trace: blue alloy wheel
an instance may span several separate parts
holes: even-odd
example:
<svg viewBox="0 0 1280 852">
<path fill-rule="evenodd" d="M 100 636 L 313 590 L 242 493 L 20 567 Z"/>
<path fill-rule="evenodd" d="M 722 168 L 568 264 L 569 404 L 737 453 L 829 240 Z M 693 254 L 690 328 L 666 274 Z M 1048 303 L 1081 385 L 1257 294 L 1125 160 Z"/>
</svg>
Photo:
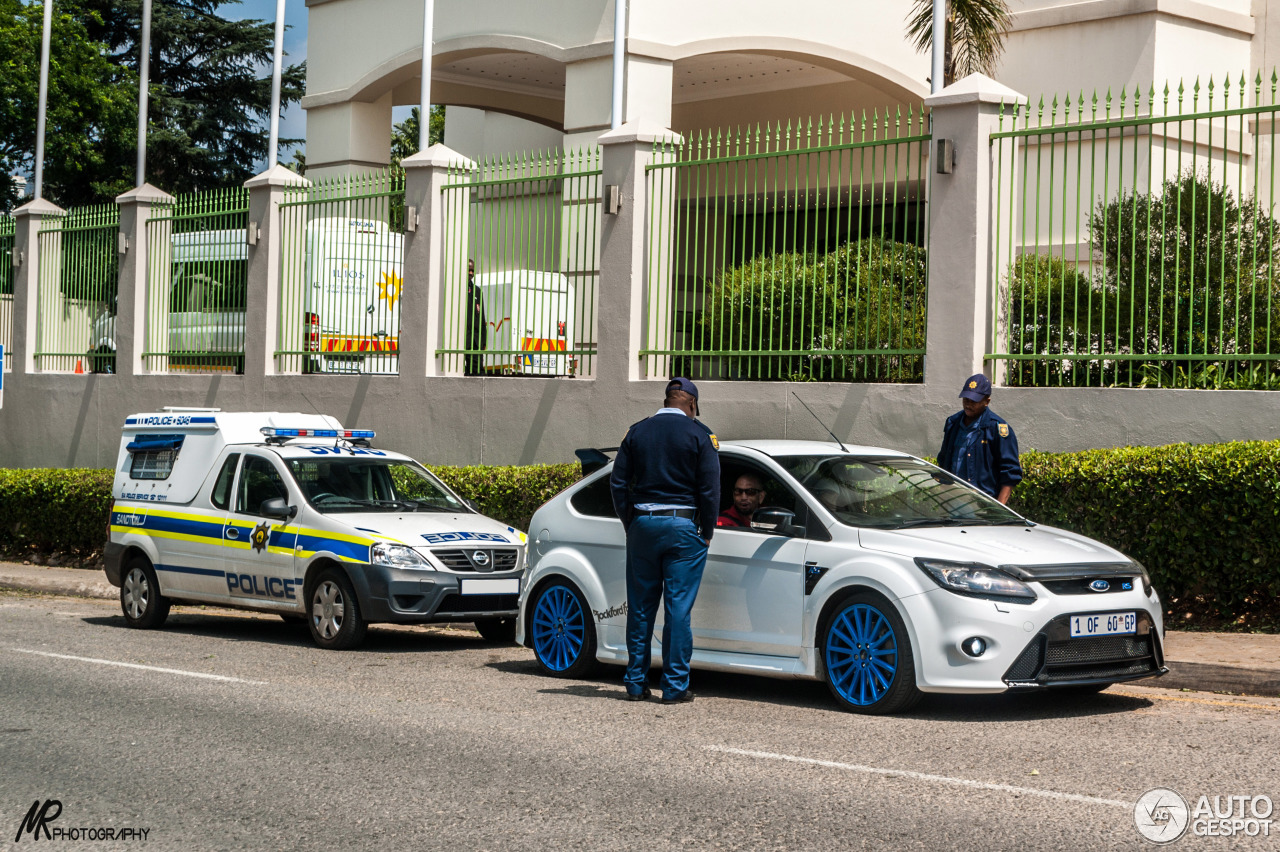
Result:
<svg viewBox="0 0 1280 852">
<path fill-rule="evenodd" d="M 834 696 L 847 708 L 857 712 L 878 714 L 897 712 L 915 703 L 920 696 L 916 687 L 910 645 L 904 626 L 893 607 L 877 596 L 858 595 L 847 599 L 828 621 L 824 644 L 824 664 L 827 682 Z"/>
<path fill-rule="evenodd" d="M 596 638 L 594 626 L 587 618 L 588 609 L 576 589 L 562 582 L 554 582 L 539 591 L 533 604 L 530 622 L 530 634 L 536 658 L 546 673 L 561 677 L 580 677 L 595 665 Z"/>
</svg>

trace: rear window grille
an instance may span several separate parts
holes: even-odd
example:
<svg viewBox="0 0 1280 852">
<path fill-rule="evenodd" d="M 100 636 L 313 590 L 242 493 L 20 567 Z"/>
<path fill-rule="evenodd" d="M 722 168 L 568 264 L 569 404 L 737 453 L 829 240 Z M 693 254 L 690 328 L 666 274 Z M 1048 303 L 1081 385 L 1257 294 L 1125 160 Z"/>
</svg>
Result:
<svg viewBox="0 0 1280 852">
<path fill-rule="evenodd" d="M 170 476 L 177 454 L 176 450 L 168 449 L 166 450 L 146 450 L 136 451 L 131 454 L 130 471 L 131 478 L 138 480 L 164 480 Z"/>
</svg>

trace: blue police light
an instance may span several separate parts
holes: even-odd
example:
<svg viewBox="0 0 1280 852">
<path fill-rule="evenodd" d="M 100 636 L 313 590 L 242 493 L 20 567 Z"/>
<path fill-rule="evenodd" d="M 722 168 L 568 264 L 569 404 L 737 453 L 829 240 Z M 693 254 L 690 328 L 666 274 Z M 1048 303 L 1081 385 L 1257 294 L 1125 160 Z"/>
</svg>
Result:
<svg viewBox="0 0 1280 852">
<path fill-rule="evenodd" d="M 282 439 L 297 438 L 336 438 L 352 440 L 369 440 L 376 437 L 375 431 L 371 430 L 300 429 L 292 428 L 264 427 L 259 431 L 268 438 Z"/>
</svg>

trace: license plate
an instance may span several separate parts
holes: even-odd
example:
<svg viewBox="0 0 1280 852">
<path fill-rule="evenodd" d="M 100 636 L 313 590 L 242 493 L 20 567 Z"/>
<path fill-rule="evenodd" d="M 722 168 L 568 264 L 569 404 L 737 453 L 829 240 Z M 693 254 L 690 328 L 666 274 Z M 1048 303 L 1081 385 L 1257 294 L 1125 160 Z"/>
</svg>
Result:
<svg viewBox="0 0 1280 852">
<path fill-rule="evenodd" d="M 1136 613 L 1131 611 L 1126 613 L 1114 613 L 1074 615 L 1070 617 L 1070 637 L 1084 637 L 1131 634 L 1136 633 Z"/>
<path fill-rule="evenodd" d="M 510 578 L 508 579 L 461 579 L 461 594 L 465 595 L 484 594 L 519 594 L 519 578 Z"/>
</svg>

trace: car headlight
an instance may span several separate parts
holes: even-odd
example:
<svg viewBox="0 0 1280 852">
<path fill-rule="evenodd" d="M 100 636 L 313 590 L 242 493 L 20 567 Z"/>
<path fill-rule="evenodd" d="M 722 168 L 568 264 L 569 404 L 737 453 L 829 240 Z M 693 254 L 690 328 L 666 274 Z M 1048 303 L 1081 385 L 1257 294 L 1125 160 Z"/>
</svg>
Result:
<svg viewBox="0 0 1280 852">
<path fill-rule="evenodd" d="M 961 563 L 938 560 L 916 558 L 915 563 L 941 587 L 957 594 L 1007 602 L 1028 603 L 1036 599 L 1034 591 L 1024 583 L 1000 570 L 977 563 Z"/>
<path fill-rule="evenodd" d="M 433 566 L 412 548 L 406 546 L 386 543 L 378 543 L 371 546 L 371 556 L 370 560 L 372 564 L 400 569 L 434 570 Z"/>
<path fill-rule="evenodd" d="M 1148 572 L 1143 564 L 1136 560 L 1131 560 L 1135 566 L 1139 569 L 1144 593 L 1149 598 L 1152 594 L 1152 583 Z"/>
</svg>

